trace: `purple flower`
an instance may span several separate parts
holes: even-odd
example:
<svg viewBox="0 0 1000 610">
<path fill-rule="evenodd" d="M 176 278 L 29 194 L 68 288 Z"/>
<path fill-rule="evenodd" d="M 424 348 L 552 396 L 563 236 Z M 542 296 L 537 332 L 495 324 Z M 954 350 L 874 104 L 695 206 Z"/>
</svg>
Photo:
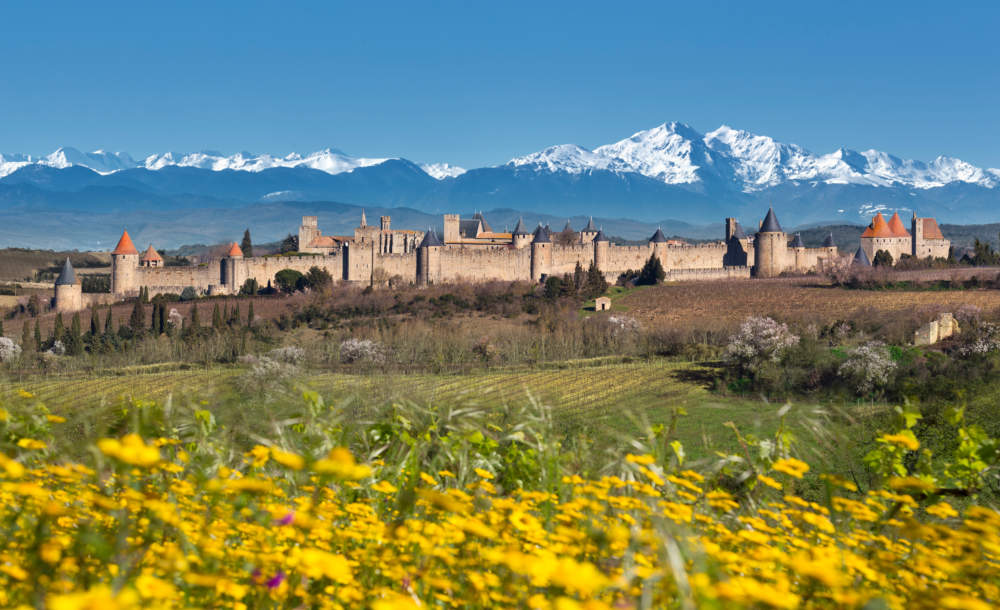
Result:
<svg viewBox="0 0 1000 610">
<path fill-rule="evenodd" d="M 286 575 L 281 569 L 275 575 L 275 576 L 268 580 L 266 584 L 269 589 L 274 589 L 280 586 L 284 582 Z"/>
<path fill-rule="evenodd" d="M 294 520 L 294 511 L 290 511 L 290 512 L 276 522 L 280 525 L 290 525 Z"/>
</svg>

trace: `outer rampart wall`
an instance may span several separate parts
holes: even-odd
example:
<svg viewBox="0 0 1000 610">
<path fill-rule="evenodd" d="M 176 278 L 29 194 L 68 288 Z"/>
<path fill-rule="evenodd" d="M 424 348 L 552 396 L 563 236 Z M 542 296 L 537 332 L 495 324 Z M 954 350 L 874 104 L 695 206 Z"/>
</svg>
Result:
<svg viewBox="0 0 1000 610">
<path fill-rule="evenodd" d="M 470 281 L 487 281 L 496 280 L 507 281 L 530 280 L 531 248 L 516 249 L 505 246 L 489 246 L 472 248 L 450 247 L 441 248 L 439 260 L 440 270 L 437 277 L 432 277 L 430 281 L 454 281 L 460 279 Z"/>
<path fill-rule="evenodd" d="M 381 274 L 385 275 L 385 279 L 395 276 L 401 276 L 405 282 L 416 282 L 417 256 L 416 250 L 407 253 L 387 254 L 383 254 L 376 257 L 375 264 L 375 272 L 376 278 Z"/>
<path fill-rule="evenodd" d="M 709 269 L 721 269 L 724 265 L 723 261 L 727 250 L 726 244 L 721 242 L 707 244 L 675 246 L 667 246 L 668 265 L 664 268 L 672 270 L 696 269 L 700 270 Z"/>
<path fill-rule="evenodd" d="M 706 280 L 731 279 L 750 279 L 750 267 L 737 267 L 710 268 L 700 269 L 674 269 L 666 273 L 665 281 L 683 281 Z"/>
<path fill-rule="evenodd" d="M 300 256 L 257 257 L 240 259 L 235 259 L 234 264 L 235 274 L 231 285 L 235 290 L 239 290 L 247 279 L 254 278 L 261 287 L 266 286 L 269 281 L 273 281 L 276 273 L 284 269 L 291 269 L 304 274 L 308 272 L 310 268 L 315 266 L 326 270 L 335 281 L 343 278 L 343 257 L 338 253 L 327 255 Z M 218 266 L 218 262 L 213 261 L 213 265 Z"/>
<path fill-rule="evenodd" d="M 546 272 L 551 275 L 560 275 L 568 273 L 573 273 L 578 262 L 582 266 L 584 270 L 587 270 L 594 259 L 594 247 L 592 243 L 586 244 L 577 244 L 565 246 L 561 245 L 552 245 L 551 265 Z M 614 247 L 610 248 L 613 252 Z"/>
<path fill-rule="evenodd" d="M 607 275 L 612 275 L 616 276 L 627 270 L 638 270 L 642 268 L 648 260 L 653 250 L 649 245 L 635 246 L 625 246 L 611 245 L 608 249 L 607 263 L 600 270 Z"/>
<path fill-rule="evenodd" d="M 176 267 L 139 267 L 134 270 L 135 285 L 136 289 L 144 287 L 148 289 L 151 297 L 157 294 L 169 293 L 180 294 L 186 287 L 192 287 L 200 291 L 208 291 L 210 286 L 220 284 L 220 261 L 213 261 L 203 265 Z"/>
</svg>

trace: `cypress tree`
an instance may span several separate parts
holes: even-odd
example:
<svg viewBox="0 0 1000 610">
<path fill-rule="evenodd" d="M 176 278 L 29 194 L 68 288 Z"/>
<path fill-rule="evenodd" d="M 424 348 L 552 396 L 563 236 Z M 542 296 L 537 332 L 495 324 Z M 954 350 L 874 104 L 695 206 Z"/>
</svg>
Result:
<svg viewBox="0 0 1000 610">
<path fill-rule="evenodd" d="M 109 305 L 108 307 L 106 316 L 104 324 L 104 334 L 109 335 L 113 333 L 113 311 L 112 306 Z"/>
<path fill-rule="evenodd" d="M 141 299 L 136 299 L 129 321 L 129 327 L 136 333 L 141 332 L 145 326 L 145 309 Z"/>
<path fill-rule="evenodd" d="M 100 334 L 100 330 L 98 312 L 96 304 L 91 306 L 91 311 L 90 328 L 89 333 L 91 337 L 95 337 Z"/>
<path fill-rule="evenodd" d="M 212 324 L 213 328 L 218 329 L 222 328 L 222 319 L 220 309 L 218 303 L 215 303 L 213 311 Z"/>
<path fill-rule="evenodd" d="M 81 322 L 79 312 L 76 312 L 72 318 L 70 330 L 66 333 L 66 349 L 68 354 L 77 355 L 83 352 Z"/>
<path fill-rule="evenodd" d="M 197 304 L 192 304 L 191 317 L 190 328 L 193 330 L 198 330 L 200 327 L 200 323 L 198 313 L 198 308 Z"/>
<path fill-rule="evenodd" d="M 4 336 L 3 320 L 1 316 L 0 319 L 0 337 Z"/>
<path fill-rule="evenodd" d="M 603 294 L 608 289 L 608 283 L 604 276 L 597 267 L 595 262 L 592 261 L 587 271 L 586 288 L 586 294 L 587 298 L 595 298 Z"/>
<path fill-rule="evenodd" d="M 253 326 L 254 317 L 254 308 L 253 301 L 250 301 L 248 306 L 247 323 L 248 328 Z"/>
<path fill-rule="evenodd" d="M 159 307 L 159 318 L 158 322 L 159 326 L 158 331 L 161 334 L 165 333 L 167 329 L 166 318 L 166 307 L 164 302 L 160 302 Z"/>
<path fill-rule="evenodd" d="M 37 351 L 41 349 L 42 341 L 39 321 L 36 317 L 34 328 L 34 338 L 35 350 Z"/>
<path fill-rule="evenodd" d="M 666 275 L 658 257 L 655 254 L 650 256 L 649 260 L 645 264 L 636 281 L 636 285 L 654 285 L 662 282 Z"/>
<path fill-rule="evenodd" d="M 56 315 L 52 336 L 51 339 L 53 342 L 58 340 L 62 340 L 65 333 L 65 329 L 62 317 L 61 312 Z"/>
<path fill-rule="evenodd" d="M 582 291 L 586 283 L 587 277 L 579 261 L 576 262 L 573 274 L 573 282 L 576 293 Z"/>
<path fill-rule="evenodd" d="M 154 334 L 158 332 L 159 326 L 158 320 L 159 312 L 159 305 L 158 301 L 153 300 L 152 307 L 150 323 L 150 329 Z"/>
<path fill-rule="evenodd" d="M 253 256 L 253 249 L 249 230 L 248 227 L 245 231 L 240 247 L 243 253 L 244 257 L 248 258 Z"/>
<path fill-rule="evenodd" d="M 238 302 L 234 307 L 231 316 L 230 325 L 238 325 L 240 317 L 240 310 Z"/>
<path fill-rule="evenodd" d="M 22 328 L 21 346 L 24 351 L 28 351 L 33 349 L 31 331 L 28 321 L 24 321 Z"/>
</svg>

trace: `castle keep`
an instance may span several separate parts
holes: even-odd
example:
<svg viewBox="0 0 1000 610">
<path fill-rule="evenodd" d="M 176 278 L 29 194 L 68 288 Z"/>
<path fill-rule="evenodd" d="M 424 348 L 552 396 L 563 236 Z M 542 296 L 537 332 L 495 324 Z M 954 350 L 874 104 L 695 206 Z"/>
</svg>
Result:
<svg viewBox="0 0 1000 610">
<path fill-rule="evenodd" d="M 350 236 L 323 236 L 315 216 L 304 216 L 298 231 L 300 252 L 288 255 L 245 257 L 235 241 L 224 256 L 196 266 L 167 267 L 151 245 L 141 256 L 126 230 L 112 252 L 111 293 L 119 299 L 134 296 L 144 287 L 150 294 L 180 293 L 188 286 L 203 294 L 236 294 L 249 278 L 264 287 L 284 268 L 306 273 L 314 265 L 329 272 L 335 279 L 358 284 L 384 284 L 391 280 L 422 285 L 439 282 L 542 281 L 546 276 L 572 273 L 578 263 L 586 270 L 592 263 L 612 281 L 622 272 L 640 269 L 653 256 L 660 260 L 668 281 L 696 279 L 720 279 L 776 276 L 784 272 L 805 272 L 817 270 L 839 257 L 831 235 L 820 248 L 806 248 L 797 234 L 792 240 L 782 229 L 772 209 L 768 211 L 757 232 L 749 235 L 734 218 L 726 219 L 726 235 L 722 241 L 699 244 L 668 241 L 659 229 L 642 245 L 613 245 L 592 220 L 577 233 L 568 223 L 561 234 L 540 225 L 530 232 L 521 220 L 511 233 L 494 231 L 480 212 L 465 220 L 456 215 L 444 215 L 444 233 L 392 229 L 388 215 L 381 218 L 378 226 L 369 226 L 363 213 L 360 224 Z M 75 296 L 58 306 L 77 307 Z"/>
</svg>

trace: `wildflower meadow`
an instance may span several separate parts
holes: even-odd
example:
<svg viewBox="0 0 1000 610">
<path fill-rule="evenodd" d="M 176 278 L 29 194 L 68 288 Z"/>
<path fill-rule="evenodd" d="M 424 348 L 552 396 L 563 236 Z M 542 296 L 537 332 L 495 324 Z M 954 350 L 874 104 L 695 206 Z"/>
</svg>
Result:
<svg viewBox="0 0 1000 610">
<path fill-rule="evenodd" d="M 743 452 L 692 465 L 668 425 L 650 428 L 619 455 L 608 455 L 601 473 L 581 475 L 551 433 L 551 413 L 536 403 L 500 419 L 486 411 L 394 405 L 392 417 L 366 423 L 306 392 L 299 415 L 276 424 L 273 438 L 243 449 L 223 441 L 211 412 L 148 402 L 127 404 L 123 428 L 90 446 L 85 459 L 67 462 L 50 450 L 53 437 L 66 422 L 26 391 L 0 410 L 0 606 L 66 609 L 218 607 L 253 608 L 665 608 L 992 608 L 1000 596 L 1000 514 L 978 500 L 997 462 L 1000 445 L 952 412 L 959 442 L 951 455 L 933 461 L 912 431 L 920 416 L 903 408 L 866 459 L 880 479 L 868 490 L 842 477 L 821 473 L 797 457 L 797 441 L 787 428 L 761 439 L 740 436 Z"/>
</svg>

